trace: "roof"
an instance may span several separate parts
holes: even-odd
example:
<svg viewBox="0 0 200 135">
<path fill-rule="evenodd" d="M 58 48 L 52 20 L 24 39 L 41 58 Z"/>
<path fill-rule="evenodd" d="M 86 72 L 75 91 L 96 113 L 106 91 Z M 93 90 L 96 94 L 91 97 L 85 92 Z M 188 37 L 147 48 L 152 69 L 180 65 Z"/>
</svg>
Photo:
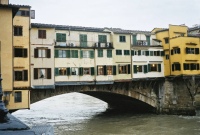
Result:
<svg viewBox="0 0 200 135">
<path fill-rule="evenodd" d="M 31 23 L 31 27 L 34 28 L 55 28 L 57 30 L 64 30 L 79 31 L 84 31 L 93 32 L 97 32 L 110 33 L 103 30 L 105 29 L 103 28 L 89 27 L 77 26 L 63 25 L 49 24 L 35 23 Z"/>
<path fill-rule="evenodd" d="M 200 25 L 190 28 L 188 28 L 188 32 L 195 31 L 196 30 L 200 30 Z"/>
<path fill-rule="evenodd" d="M 151 32 L 150 31 L 146 31 L 132 30 L 127 30 L 119 28 L 106 28 L 105 26 L 105 29 L 109 29 L 107 30 L 114 32 L 112 33 L 121 34 L 140 34 L 151 35 Z"/>
<path fill-rule="evenodd" d="M 200 34 L 196 34 L 188 33 L 188 37 L 200 37 Z"/>
</svg>

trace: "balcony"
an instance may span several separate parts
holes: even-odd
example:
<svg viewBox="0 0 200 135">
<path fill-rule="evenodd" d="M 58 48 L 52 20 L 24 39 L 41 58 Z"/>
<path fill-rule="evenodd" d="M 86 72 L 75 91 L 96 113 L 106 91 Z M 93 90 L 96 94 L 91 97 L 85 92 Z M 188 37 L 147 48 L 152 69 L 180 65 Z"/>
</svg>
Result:
<svg viewBox="0 0 200 135">
<path fill-rule="evenodd" d="M 112 43 L 109 42 L 105 43 L 96 42 L 94 45 L 95 48 L 113 48 L 113 47 Z"/>
<path fill-rule="evenodd" d="M 104 48 L 104 49 L 108 48 L 112 49 L 113 47 L 112 43 L 108 42 L 104 43 L 96 42 L 92 42 L 88 41 L 88 42 L 72 41 L 68 41 L 64 42 L 55 42 L 55 48 Z"/>
</svg>

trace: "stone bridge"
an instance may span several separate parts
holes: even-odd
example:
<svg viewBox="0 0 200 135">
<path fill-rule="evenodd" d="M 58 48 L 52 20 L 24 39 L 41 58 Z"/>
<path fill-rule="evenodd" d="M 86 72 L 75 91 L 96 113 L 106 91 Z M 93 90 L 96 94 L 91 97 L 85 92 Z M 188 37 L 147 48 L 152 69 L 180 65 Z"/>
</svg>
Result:
<svg viewBox="0 0 200 135">
<path fill-rule="evenodd" d="M 200 108 L 200 89 L 199 91 L 200 83 L 200 77 L 192 80 L 192 76 L 185 76 L 173 77 L 174 76 L 166 78 L 158 79 L 157 78 L 151 79 L 136 80 L 129 82 L 114 82 L 113 84 L 83 85 L 61 85 L 55 86 L 55 89 L 31 89 L 31 103 L 39 101 L 46 98 L 66 93 L 77 92 L 89 95 L 97 98 L 103 101 L 107 102 L 109 107 L 112 108 L 124 110 L 126 109 L 131 110 L 138 112 L 154 112 L 170 114 L 194 115 L 197 107 Z"/>
</svg>

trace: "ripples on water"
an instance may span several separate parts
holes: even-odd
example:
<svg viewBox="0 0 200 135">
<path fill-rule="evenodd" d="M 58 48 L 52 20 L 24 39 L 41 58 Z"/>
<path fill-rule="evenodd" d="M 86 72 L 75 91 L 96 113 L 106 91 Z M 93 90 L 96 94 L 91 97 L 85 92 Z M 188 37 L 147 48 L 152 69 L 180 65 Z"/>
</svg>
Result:
<svg viewBox="0 0 200 135">
<path fill-rule="evenodd" d="M 25 123 L 30 126 L 36 125 L 47 124 L 53 125 L 55 132 L 55 134 L 60 135 L 200 135 L 200 117 L 196 116 L 180 116 L 166 115 L 144 114 L 134 114 L 126 112 L 121 112 L 107 111 L 107 104 L 99 100 L 89 96 L 77 93 L 68 93 L 70 94 L 65 94 L 46 99 L 36 103 L 32 104 L 30 110 L 20 110 L 12 114 Z"/>
</svg>

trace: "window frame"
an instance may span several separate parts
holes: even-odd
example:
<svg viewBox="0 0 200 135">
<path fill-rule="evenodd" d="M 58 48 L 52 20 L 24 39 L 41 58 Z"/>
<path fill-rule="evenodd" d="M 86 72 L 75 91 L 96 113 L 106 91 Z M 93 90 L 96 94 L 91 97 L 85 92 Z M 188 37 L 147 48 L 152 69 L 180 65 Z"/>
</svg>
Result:
<svg viewBox="0 0 200 135">
<path fill-rule="evenodd" d="M 19 103 L 22 102 L 22 92 L 20 91 L 15 91 L 14 94 L 14 101 L 15 103 Z"/>
<path fill-rule="evenodd" d="M 21 26 L 14 26 L 14 36 L 23 36 L 23 27 Z"/>
<path fill-rule="evenodd" d="M 126 36 L 124 35 L 120 35 L 119 38 L 119 42 L 126 42 Z"/>
<path fill-rule="evenodd" d="M 47 36 L 46 30 L 38 30 L 38 39 L 46 39 L 46 34 Z"/>
</svg>

